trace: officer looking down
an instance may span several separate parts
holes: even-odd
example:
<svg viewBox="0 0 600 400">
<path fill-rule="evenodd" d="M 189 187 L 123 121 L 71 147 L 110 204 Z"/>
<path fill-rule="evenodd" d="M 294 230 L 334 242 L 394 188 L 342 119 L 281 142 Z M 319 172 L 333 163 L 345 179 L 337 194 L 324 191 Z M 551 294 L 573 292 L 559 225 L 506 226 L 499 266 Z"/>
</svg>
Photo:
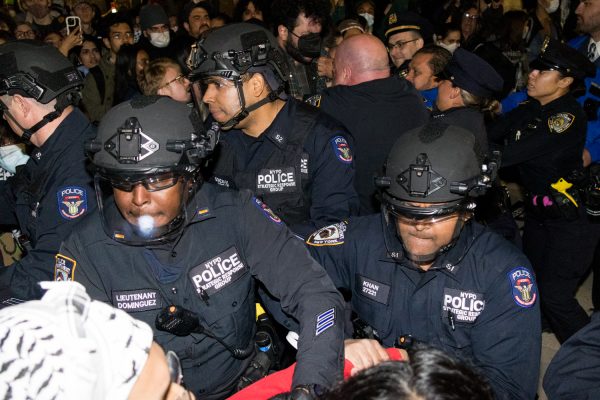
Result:
<svg viewBox="0 0 600 400">
<path fill-rule="evenodd" d="M 254 24 L 240 23 L 225 26 L 210 33 L 194 45 L 188 62 L 192 71 L 190 78 L 195 84 L 196 102 L 201 100 L 207 104 L 213 119 L 224 131 L 213 161 L 210 181 L 231 188 L 252 190 L 256 196 L 270 206 L 295 233 L 305 237 L 316 229 L 334 221 L 339 221 L 358 212 L 358 199 L 353 186 L 354 173 L 352 152 L 347 137 L 347 131 L 335 120 L 312 107 L 287 97 L 284 91 L 287 74 L 287 63 L 275 39 L 267 30 Z"/>
<path fill-rule="evenodd" d="M 209 184 L 200 185 L 200 164 L 214 146 L 214 132 L 201 134 L 201 121 L 187 106 L 166 97 L 141 97 L 112 108 L 101 121 L 97 138 L 89 146 L 95 171 L 94 181 L 99 201 L 99 211 L 90 215 L 63 244 L 56 260 L 55 280 L 74 280 L 83 284 L 92 298 L 112 304 L 154 327 L 155 340 L 166 350 L 174 350 L 181 360 L 186 384 L 199 399 L 221 399 L 231 395 L 255 355 L 255 280 L 261 281 L 270 293 L 280 300 L 282 309 L 300 322 L 298 360 L 293 382 L 296 392 L 308 396 L 331 384 L 341 376 L 343 322 L 339 316 L 342 311 L 342 299 L 325 272 L 309 255 L 301 242 L 296 239 L 279 218 L 261 201 L 246 191 L 238 193 Z"/>
<path fill-rule="evenodd" d="M 351 307 L 356 314 L 354 338 L 346 340 L 345 356 L 359 370 L 386 360 L 388 356 L 383 347 L 399 346 L 406 348 L 413 342 L 423 342 L 470 361 L 487 377 L 498 399 L 534 399 L 537 390 L 541 344 L 540 317 L 536 284 L 527 258 L 515 247 L 493 232 L 473 221 L 474 197 L 482 193 L 494 178 L 496 167 L 492 162 L 482 163 L 480 149 L 472 133 L 462 128 L 435 121 L 405 133 L 393 145 L 387 160 L 385 175 L 376 180 L 382 192 L 382 213 L 353 219 L 317 230 L 307 239 L 312 255 L 324 266 L 337 287 L 351 292 Z"/>
<path fill-rule="evenodd" d="M 13 131 L 24 141 L 34 146 L 31 157 L 25 166 L 18 169 L 16 175 L 0 183 L 0 224 L 17 229 L 15 236 L 24 251 L 24 257 L 10 266 L 0 270 L 0 287 L 11 287 L 13 295 L 22 299 L 34 299 L 40 296 L 38 281 L 51 279 L 55 255 L 63 241 L 78 221 L 97 206 L 92 187 L 92 178 L 86 171 L 86 159 L 82 143 L 94 136 L 95 131 L 81 111 L 73 105 L 79 102 L 82 79 L 75 67 L 55 47 L 30 40 L 20 40 L 0 45 L 0 103 L 5 119 Z"/>
</svg>

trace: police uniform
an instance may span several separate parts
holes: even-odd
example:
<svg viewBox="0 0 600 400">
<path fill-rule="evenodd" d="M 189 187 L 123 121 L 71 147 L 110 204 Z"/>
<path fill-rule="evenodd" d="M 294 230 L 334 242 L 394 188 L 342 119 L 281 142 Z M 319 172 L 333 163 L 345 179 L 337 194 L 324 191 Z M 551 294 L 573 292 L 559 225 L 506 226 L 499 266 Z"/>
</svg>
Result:
<svg viewBox="0 0 600 400">
<path fill-rule="evenodd" d="M 220 148 L 215 156 L 210 180 L 215 183 L 230 188 L 251 190 L 274 210 L 295 233 L 305 236 L 317 228 L 358 213 L 358 200 L 353 184 L 354 173 L 353 158 L 346 130 L 328 116 L 303 103 L 290 99 L 277 115 L 270 127 L 257 138 L 250 137 L 239 130 L 225 131 L 221 136 Z"/>
<path fill-rule="evenodd" d="M 111 304 L 154 326 L 155 340 L 167 350 L 175 350 L 182 362 L 186 386 L 194 391 L 198 399 L 219 399 L 229 396 L 253 356 L 255 328 L 255 278 L 262 282 L 281 302 L 283 309 L 302 323 L 294 385 L 311 384 L 330 386 L 341 374 L 343 324 L 338 315 L 342 306 L 341 297 L 322 268 L 311 258 L 301 242 L 294 238 L 285 225 L 266 205 L 245 191 L 240 193 L 205 184 L 191 201 L 187 209 L 189 221 L 178 241 L 156 246 L 128 246 L 113 240 L 104 233 L 98 212 L 90 215 L 62 245 L 56 264 L 56 278 L 64 277 L 83 283 L 91 297 Z M 155 328 L 155 320 L 160 310 L 172 303 L 197 313 L 205 332 L 179 337 Z M 113 202 L 105 210 L 106 215 L 119 215 Z M 245 357 L 235 358 L 230 350 L 246 352 Z M 127 235 L 116 231 L 114 235 Z M 230 347 L 228 351 L 221 342 Z"/>
<path fill-rule="evenodd" d="M 488 153 L 488 144 L 483 112 L 474 108 L 466 107 L 455 107 L 444 111 L 441 111 L 436 108 L 432 111 L 431 118 L 433 120 L 439 120 L 449 124 L 459 126 L 472 132 L 476 137 L 481 147 L 482 154 Z"/>
<path fill-rule="evenodd" d="M 574 297 L 579 282 L 586 272 L 591 262 L 598 237 L 598 228 L 589 222 L 585 214 L 585 207 L 578 195 L 578 183 L 574 178 L 574 172 L 582 171 L 582 154 L 586 137 L 586 117 L 581 107 L 570 93 L 543 105 L 534 99 L 527 101 L 503 117 L 490 131 L 491 140 L 505 139 L 502 147 L 502 167 L 516 166 L 526 193 L 526 214 L 523 238 L 523 249 L 535 269 L 540 289 L 542 310 L 558 339 L 562 342 L 590 321 L 587 314 Z M 552 48 L 544 56 L 554 63 L 563 63 L 567 57 Z M 575 185 L 566 191 L 572 198 L 560 193 L 561 185 Z"/>
<path fill-rule="evenodd" d="M 360 319 L 372 327 L 383 345 L 387 347 L 393 346 L 400 336 L 411 335 L 414 340 L 422 341 L 462 358 L 471 360 L 488 379 L 499 399 L 534 399 L 538 383 L 541 339 L 537 288 L 526 257 L 502 238 L 473 221 L 465 225 L 455 245 L 447 252 L 439 255 L 429 271 L 417 270 L 407 258 L 392 223 L 387 224 L 383 215 L 372 215 L 353 219 L 324 228 L 311 235 L 307 241 L 312 254 L 326 269 L 336 286 L 352 292 L 351 306 Z"/>
<path fill-rule="evenodd" d="M 0 182 L 0 220 L 7 224 L 18 225 L 22 234 L 28 238 L 29 242 L 26 246 L 27 254 L 10 268 L 2 269 L 0 277 L 3 286 L 10 285 L 14 295 L 23 299 L 32 299 L 38 296 L 37 282 L 52 279 L 54 257 L 62 242 L 74 228 L 75 224 L 96 207 L 96 200 L 91 177 L 86 170 L 86 157 L 84 153 L 84 142 L 95 137 L 95 130 L 81 111 L 75 107 L 42 146 L 33 150 L 31 157 L 23 169 L 5 183 Z"/>
<path fill-rule="evenodd" d="M 397 138 L 398 134 L 424 124 L 428 118 L 428 113 L 419 98 L 418 93 L 407 80 L 396 76 L 385 78 L 348 86 L 342 85 L 329 88 L 322 94 L 312 98 L 312 103 L 328 114 L 344 124 L 353 137 L 356 174 L 355 185 L 360 201 L 360 214 L 371 214 L 379 211 L 379 203 L 375 198 L 373 178 L 384 163 L 387 153 Z"/>
</svg>

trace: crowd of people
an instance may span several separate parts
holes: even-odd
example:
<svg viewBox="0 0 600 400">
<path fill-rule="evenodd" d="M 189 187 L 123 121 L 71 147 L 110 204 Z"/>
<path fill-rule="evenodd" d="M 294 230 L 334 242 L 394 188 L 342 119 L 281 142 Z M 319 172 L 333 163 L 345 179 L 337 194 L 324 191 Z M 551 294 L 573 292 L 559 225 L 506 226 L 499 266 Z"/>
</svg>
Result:
<svg viewBox="0 0 600 400">
<path fill-rule="evenodd" d="M 0 269 L 0 394 L 7 399 L 129 398 L 134 399 L 535 399 L 539 389 L 542 330 L 554 334 L 562 346 L 542 381 L 550 400 L 594 398 L 600 369 L 597 313 L 590 317 L 574 296 L 580 284 L 592 269 L 594 307 L 600 307 L 600 73 L 600 0 L 472 0 L 428 1 L 322 0 L 156 1 L 130 2 L 23 0 L 0 11 L 0 229 L 5 266 Z"/>
</svg>

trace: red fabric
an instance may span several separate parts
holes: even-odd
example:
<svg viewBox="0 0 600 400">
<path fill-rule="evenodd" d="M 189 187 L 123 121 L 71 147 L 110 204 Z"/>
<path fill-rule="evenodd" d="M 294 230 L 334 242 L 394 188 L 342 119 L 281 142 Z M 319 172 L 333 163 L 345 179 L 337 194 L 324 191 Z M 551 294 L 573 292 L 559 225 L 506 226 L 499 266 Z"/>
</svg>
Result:
<svg viewBox="0 0 600 400">
<path fill-rule="evenodd" d="M 271 374 L 240 391 L 227 399 L 230 400 L 266 400 L 278 394 L 291 391 L 291 387 L 294 370 L 296 363 L 283 370 Z M 385 349 L 391 360 L 402 361 L 402 356 L 399 349 L 393 348 Z M 344 366 L 344 380 L 350 377 L 353 364 L 349 361 L 345 359 Z"/>
</svg>

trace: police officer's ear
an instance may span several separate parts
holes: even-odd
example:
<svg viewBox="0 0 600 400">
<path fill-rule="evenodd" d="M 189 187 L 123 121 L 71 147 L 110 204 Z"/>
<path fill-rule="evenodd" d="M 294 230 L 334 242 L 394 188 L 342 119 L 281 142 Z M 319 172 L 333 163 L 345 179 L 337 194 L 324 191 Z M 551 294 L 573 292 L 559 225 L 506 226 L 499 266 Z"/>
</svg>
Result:
<svg viewBox="0 0 600 400">
<path fill-rule="evenodd" d="M 250 89 L 249 95 L 256 98 L 262 98 L 267 96 L 270 92 L 270 88 L 264 76 L 260 73 L 255 73 L 248 79 L 248 86 Z"/>
<path fill-rule="evenodd" d="M 27 99 L 22 96 L 18 94 L 14 94 L 8 102 L 12 102 L 12 108 L 11 113 L 16 116 L 17 115 L 24 117 L 26 117 L 30 115 L 32 111 L 32 106 Z"/>
<path fill-rule="evenodd" d="M 562 78 L 558 81 L 558 86 L 561 88 L 569 88 L 573 83 L 575 78 L 567 76 Z"/>
</svg>

